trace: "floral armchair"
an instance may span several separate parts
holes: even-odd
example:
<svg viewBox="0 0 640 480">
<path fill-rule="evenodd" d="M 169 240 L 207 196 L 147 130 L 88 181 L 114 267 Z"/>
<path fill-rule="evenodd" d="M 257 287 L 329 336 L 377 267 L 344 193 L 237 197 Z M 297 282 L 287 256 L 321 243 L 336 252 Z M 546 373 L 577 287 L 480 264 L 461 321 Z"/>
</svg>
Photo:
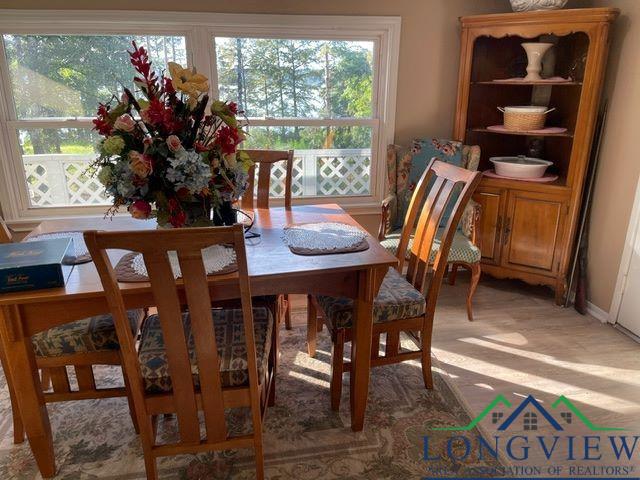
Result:
<svg viewBox="0 0 640 480">
<path fill-rule="evenodd" d="M 389 145 L 387 151 L 388 192 L 386 198 L 382 201 L 381 210 L 382 216 L 378 236 L 381 243 L 386 249 L 395 254 L 397 250 L 407 208 L 415 186 L 415 178 L 422 174 L 429 160 L 434 156 L 448 163 L 453 163 L 470 170 L 477 170 L 480 159 L 480 147 L 463 145 L 459 142 L 445 140 L 415 140 L 410 148 L 396 145 Z M 451 270 L 449 277 L 450 284 L 454 284 L 458 266 L 471 270 L 471 279 L 467 302 L 467 312 L 469 320 L 473 320 L 472 301 L 481 273 L 480 264 L 481 256 L 479 240 L 480 205 L 472 200 L 465 210 L 451 247 L 448 259 Z M 436 239 L 431 256 L 435 259 L 439 245 Z M 425 146 L 432 157 L 425 159 Z M 455 157 L 459 163 L 454 162 Z"/>
</svg>

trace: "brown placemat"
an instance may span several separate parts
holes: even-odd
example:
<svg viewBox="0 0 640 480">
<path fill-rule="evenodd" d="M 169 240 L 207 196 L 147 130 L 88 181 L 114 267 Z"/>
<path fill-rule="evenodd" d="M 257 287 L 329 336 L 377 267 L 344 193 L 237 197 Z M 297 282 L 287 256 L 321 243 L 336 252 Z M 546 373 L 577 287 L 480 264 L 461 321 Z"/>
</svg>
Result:
<svg viewBox="0 0 640 480">
<path fill-rule="evenodd" d="M 132 264 L 134 258 L 140 253 L 136 252 L 131 252 L 126 254 L 119 260 L 114 269 L 118 281 L 124 283 L 145 282 L 149 281 L 149 277 L 138 274 L 134 269 Z M 219 271 L 214 272 L 207 275 L 212 276 L 221 275 L 237 271 L 238 267 L 236 262 L 233 262 L 226 267 Z"/>
<path fill-rule="evenodd" d="M 361 231 L 365 236 L 357 243 L 349 246 L 321 247 L 306 247 L 289 244 L 285 239 L 285 243 L 292 253 L 300 255 L 323 255 L 345 253 L 352 253 L 366 250 L 369 248 L 369 244 L 366 238 L 366 233 L 357 227 L 345 223 L 335 222 L 326 222 L 327 225 L 334 224 L 339 224 Z M 302 227 L 306 225 L 317 225 L 324 222 L 311 222 L 309 223 L 304 223 L 288 225 L 284 230 L 295 227 Z"/>
</svg>

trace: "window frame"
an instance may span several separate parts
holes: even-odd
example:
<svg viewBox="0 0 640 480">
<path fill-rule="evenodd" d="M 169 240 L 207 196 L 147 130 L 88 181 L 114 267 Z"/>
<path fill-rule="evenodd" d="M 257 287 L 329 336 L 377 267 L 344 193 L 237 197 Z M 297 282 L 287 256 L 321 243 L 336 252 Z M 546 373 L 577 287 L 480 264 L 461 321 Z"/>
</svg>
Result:
<svg viewBox="0 0 640 480">
<path fill-rule="evenodd" d="M 214 98 L 218 91 L 216 60 L 215 37 L 289 38 L 329 40 L 374 41 L 372 105 L 372 117 L 348 119 L 253 119 L 250 124 L 256 126 L 286 121 L 288 125 L 313 126 L 364 124 L 372 127 L 371 182 L 369 195 L 296 197 L 293 202 L 299 204 L 319 203 L 338 203 L 352 213 L 378 213 L 380 202 L 386 192 L 386 146 L 393 142 L 395 130 L 396 93 L 401 22 L 399 17 L 200 13 L 125 11 L 38 11 L 0 10 L 0 34 L 21 34 L 96 35 L 107 34 L 184 36 L 188 62 L 210 78 L 210 93 Z M 92 127 L 91 118 L 72 118 L 61 122 L 54 119 L 37 119 L 21 120 L 17 119 L 3 41 L 0 44 L 0 169 L 0 207 L 6 220 L 14 224 L 33 223 L 43 219 L 104 215 L 105 206 L 90 206 L 30 207 L 16 130 L 27 128 L 55 128 Z M 281 199 L 274 199 L 274 204 L 278 204 Z"/>
</svg>

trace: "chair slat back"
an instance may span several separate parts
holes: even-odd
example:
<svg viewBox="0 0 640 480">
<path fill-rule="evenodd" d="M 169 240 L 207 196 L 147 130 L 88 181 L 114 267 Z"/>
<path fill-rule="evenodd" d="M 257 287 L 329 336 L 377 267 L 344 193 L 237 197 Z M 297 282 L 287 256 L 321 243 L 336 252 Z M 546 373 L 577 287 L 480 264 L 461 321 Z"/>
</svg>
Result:
<svg viewBox="0 0 640 480">
<path fill-rule="evenodd" d="M 228 436 L 224 413 L 224 404 L 217 346 L 211 308 L 211 289 L 215 288 L 207 277 L 201 250 L 211 245 L 228 244 L 235 249 L 238 272 L 231 275 L 236 282 L 242 307 L 244 330 L 248 355 L 249 388 L 253 408 L 259 408 L 257 368 L 252 308 L 243 232 L 240 224 L 228 227 L 200 228 L 157 231 L 113 232 L 85 232 L 85 239 L 100 276 L 116 326 L 126 372 L 129 378 L 137 412 L 142 413 L 138 418 L 150 418 L 146 411 L 144 385 L 134 339 L 130 329 L 123 297 L 106 250 L 121 249 L 140 252 L 143 256 L 160 322 L 172 385 L 171 393 L 178 422 L 181 443 L 197 445 L 201 440 L 197 396 L 200 392 L 207 442 L 218 442 L 226 440 Z M 188 339 L 183 322 L 184 307 L 189 311 L 195 359 L 190 359 Z M 168 253 L 176 251 L 182 277 L 175 280 Z M 193 386 L 192 361 L 196 363 L 199 373 L 199 391 Z"/>
<path fill-rule="evenodd" d="M 433 180 L 433 184 L 427 194 L 422 208 L 419 213 L 414 239 L 410 252 L 406 277 L 409 282 L 427 298 L 427 314 L 431 315 L 435 309 L 435 305 L 448 260 L 448 256 L 456 229 L 464 210 L 477 186 L 481 177 L 481 173 L 467 170 L 434 159 L 419 181 L 416 190 L 423 189 Z M 445 227 L 438 232 L 441 220 L 445 211 L 451 204 L 453 205 L 450 217 Z M 440 244 L 435 259 L 431 262 L 431 254 L 436 237 Z M 452 199 L 458 191 L 457 199 Z"/>
<path fill-rule="evenodd" d="M 2 218 L 0 218 L 0 244 L 9 243 L 13 242 L 12 241 L 12 234 L 11 232 Z"/>
<path fill-rule="evenodd" d="M 243 195 L 241 201 L 241 207 L 245 209 L 250 209 L 254 208 L 254 197 L 256 197 L 256 208 L 269 208 L 269 198 L 271 175 L 271 170 L 274 163 L 282 161 L 286 162 L 285 167 L 285 208 L 291 208 L 292 184 L 293 159 L 294 150 L 283 151 L 269 150 L 244 150 L 255 163 L 249 170 L 249 181 L 247 189 Z M 257 194 L 255 190 L 255 175 L 256 165 L 259 165 L 257 184 Z"/>
</svg>

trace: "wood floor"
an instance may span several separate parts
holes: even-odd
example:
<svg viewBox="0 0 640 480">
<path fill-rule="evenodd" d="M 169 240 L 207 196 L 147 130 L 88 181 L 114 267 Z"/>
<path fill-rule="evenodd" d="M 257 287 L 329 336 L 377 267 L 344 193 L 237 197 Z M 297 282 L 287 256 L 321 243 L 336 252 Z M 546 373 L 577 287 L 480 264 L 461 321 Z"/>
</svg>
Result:
<svg viewBox="0 0 640 480">
<path fill-rule="evenodd" d="M 519 282 L 483 278 L 475 297 L 474 307 L 475 321 L 470 323 L 466 317 L 464 299 L 468 285 L 466 276 L 460 275 L 456 286 L 443 285 L 434 328 L 433 352 L 436 358 L 435 367 L 447 376 L 450 384 L 466 407 L 472 418 L 479 414 L 500 393 L 516 406 L 530 394 L 547 409 L 560 395 L 564 395 L 596 426 L 625 427 L 625 435 L 640 435 L 640 345 L 614 328 L 591 317 L 578 314 L 573 308 L 565 309 L 554 305 L 551 291 L 541 287 L 531 287 Z M 617 463 L 610 449 L 601 448 L 602 462 L 611 465 L 634 465 L 634 474 L 640 471 L 640 444 L 631 461 Z M 549 465 L 541 449 L 530 450 L 529 465 Z M 565 429 L 580 435 L 599 434 L 592 432 L 577 420 Z M 491 439 L 496 433 L 496 427 L 489 418 L 478 425 Z M 539 435 L 553 434 L 555 429 L 541 420 L 537 432 L 524 432 Z M 574 465 L 580 461 L 554 455 L 554 464 Z M 524 429 L 522 419 L 509 430 L 509 434 L 516 435 Z M 296 299 L 295 306 L 302 308 L 301 299 Z M 295 315 L 297 321 L 302 321 L 303 315 Z M 612 433 L 602 432 L 603 437 Z"/>
</svg>

